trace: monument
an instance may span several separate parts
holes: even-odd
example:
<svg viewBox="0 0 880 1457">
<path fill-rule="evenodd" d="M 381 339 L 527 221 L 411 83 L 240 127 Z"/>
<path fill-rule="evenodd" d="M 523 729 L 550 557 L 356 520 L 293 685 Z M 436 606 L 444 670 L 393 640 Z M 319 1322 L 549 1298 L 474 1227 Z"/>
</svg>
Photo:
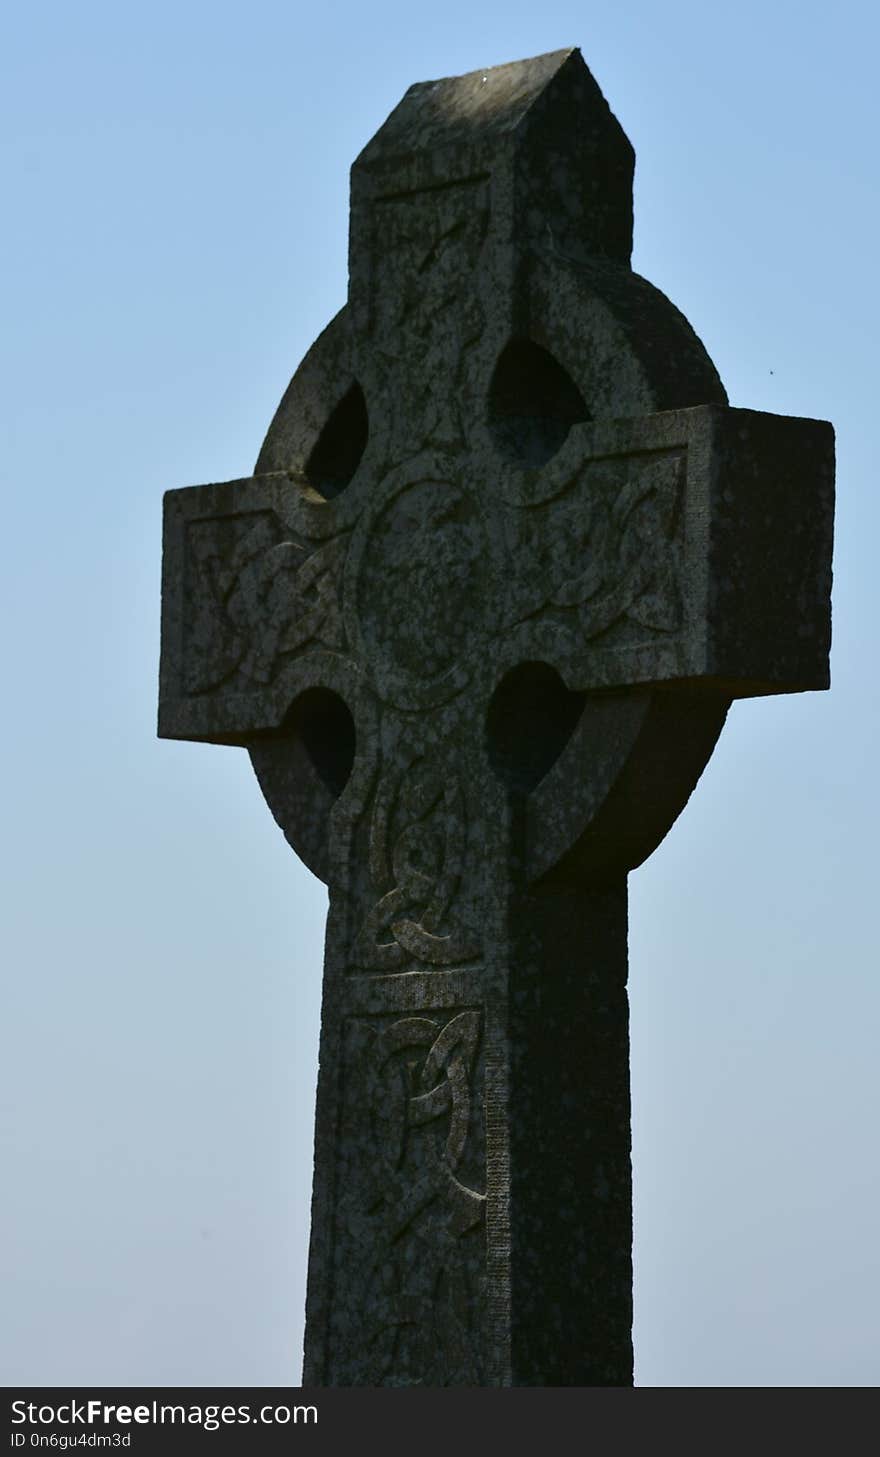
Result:
<svg viewBox="0 0 880 1457">
<path fill-rule="evenodd" d="M 631 1385 L 631 1196 L 627 976 L 627 874 L 653 851 L 685 804 L 720 734 L 731 699 L 828 687 L 834 434 L 829 424 L 729 408 L 717 372 L 684 317 L 631 267 L 633 150 L 576 49 L 411 88 L 352 166 L 349 301 L 304 358 L 275 415 L 251 478 L 169 492 L 165 500 L 160 735 L 246 747 L 265 797 L 288 841 L 328 888 L 304 1385 Z"/>
</svg>

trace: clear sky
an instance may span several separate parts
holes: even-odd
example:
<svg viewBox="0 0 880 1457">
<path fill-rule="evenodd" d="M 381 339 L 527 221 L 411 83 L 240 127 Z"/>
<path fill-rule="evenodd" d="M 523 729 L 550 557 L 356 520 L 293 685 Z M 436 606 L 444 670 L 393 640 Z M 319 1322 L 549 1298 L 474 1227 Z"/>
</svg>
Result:
<svg viewBox="0 0 880 1457">
<path fill-rule="evenodd" d="M 441 6 L 156 0 L 149 4 L 34 2 L 7 8 L 0 32 L 2 135 L 2 435 L 5 661 L 0 1159 L 0 1383 L 291 1384 L 300 1372 L 325 892 L 284 845 L 242 751 L 156 740 L 161 495 L 165 488 L 249 474 L 278 399 L 307 346 L 345 299 L 348 165 L 411 83 L 577 44 L 637 150 L 635 267 L 675 300 L 708 346 L 736 406 L 832 419 L 839 435 L 832 693 L 738 703 L 688 810 L 631 885 L 636 1374 L 640 1385 L 876 1385 L 880 1376 L 877 838 L 877 374 L 880 229 L 877 7 L 848 0 L 592 3 L 446 0 Z"/>
</svg>

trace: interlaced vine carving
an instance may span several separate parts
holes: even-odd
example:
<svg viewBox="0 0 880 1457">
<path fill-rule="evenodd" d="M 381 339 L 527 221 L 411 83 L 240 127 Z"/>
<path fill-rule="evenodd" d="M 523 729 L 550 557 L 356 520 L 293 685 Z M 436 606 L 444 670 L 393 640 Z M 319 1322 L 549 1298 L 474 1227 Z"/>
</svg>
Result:
<svg viewBox="0 0 880 1457">
<path fill-rule="evenodd" d="M 549 558 L 539 551 L 524 562 L 524 584 L 516 590 L 515 608 L 508 626 L 554 608 L 576 611 L 579 636 L 594 639 L 623 618 L 664 634 L 678 629 L 681 619 L 681 544 L 679 531 L 685 459 L 681 453 L 664 455 L 644 463 L 632 458 L 624 461 L 625 477 L 601 488 L 602 462 L 588 463 L 567 498 L 556 498 L 540 510 L 553 513 L 553 551 Z"/>
<path fill-rule="evenodd" d="M 412 959 L 441 967 L 475 959 L 480 947 L 470 932 L 462 927 L 446 927 L 462 874 L 466 833 L 465 804 L 459 781 L 452 776 L 430 766 L 425 758 L 411 759 L 399 776 L 386 772 L 375 797 L 370 833 L 370 869 L 373 883 L 383 893 L 368 913 L 357 941 L 356 954 L 361 962 L 373 970 L 396 971 Z"/>
<path fill-rule="evenodd" d="M 345 644 L 339 598 L 339 581 L 349 538 L 346 532 L 313 549 L 287 537 L 274 512 L 266 512 L 192 523 L 189 529 L 191 614 L 187 642 L 185 686 L 189 693 L 209 691 L 237 672 L 257 685 L 272 682 L 281 662 L 313 640 L 340 650 Z"/>
<path fill-rule="evenodd" d="M 479 1382 L 480 1342 L 473 1297 L 481 1263 L 478 1234 L 484 1218 L 485 1195 L 459 1177 L 468 1142 L 475 1133 L 472 1091 L 480 1040 L 481 1012 L 465 1009 L 444 1022 L 428 1016 L 404 1017 L 380 1029 L 360 1023 L 359 1031 L 366 1039 L 358 1086 L 368 1126 L 369 1170 L 361 1208 L 368 1222 L 350 1216 L 349 1228 L 364 1229 L 367 1262 L 358 1300 L 362 1319 L 360 1350 L 353 1352 L 350 1379 L 372 1385 L 393 1384 L 474 1384 Z"/>
</svg>

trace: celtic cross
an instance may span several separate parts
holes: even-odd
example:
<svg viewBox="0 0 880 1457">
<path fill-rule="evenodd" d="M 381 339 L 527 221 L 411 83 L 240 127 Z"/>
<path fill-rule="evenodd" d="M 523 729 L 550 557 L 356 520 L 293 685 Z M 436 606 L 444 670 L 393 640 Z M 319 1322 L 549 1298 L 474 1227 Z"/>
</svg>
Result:
<svg viewBox="0 0 880 1457">
<path fill-rule="evenodd" d="M 683 807 L 713 748 L 732 698 L 827 687 L 834 436 L 828 424 L 729 408 L 715 369 L 684 317 L 630 268 L 633 151 L 576 50 L 412 88 L 353 165 L 349 299 L 292 377 L 251 478 L 171 492 L 166 496 L 160 734 L 247 747 L 266 800 L 293 848 L 329 886 L 304 1384 L 631 1384 L 631 1204 L 626 923 L 628 871 L 649 856 Z"/>
</svg>

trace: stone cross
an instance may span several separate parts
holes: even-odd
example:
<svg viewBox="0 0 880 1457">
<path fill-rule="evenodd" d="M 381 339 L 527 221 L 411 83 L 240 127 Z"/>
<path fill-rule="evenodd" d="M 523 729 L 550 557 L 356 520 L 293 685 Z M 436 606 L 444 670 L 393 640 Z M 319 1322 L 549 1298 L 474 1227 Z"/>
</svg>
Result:
<svg viewBox="0 0 880 1457">
<path fill-rule="evenodd" d="M 828 687 L 833 437 L 829 424 L 731 409 L 707 353 L 680 312 L 630 268 L 633 151 L 576 49 L 412 88 L 353 165 L 349 299 L 293 375 L 250 478 L 170 492 L 165 507 L 160 734 L 247 747 L 267 802 L 293 848 L 329 886 L 304 1376 L 305 1385 L 630 1385 L 632 1380 L 631 1192 L 627 977 L 627 872 L 650 855 L 683 807 L 713 748 L 732 698 Z"/>
</svg>

